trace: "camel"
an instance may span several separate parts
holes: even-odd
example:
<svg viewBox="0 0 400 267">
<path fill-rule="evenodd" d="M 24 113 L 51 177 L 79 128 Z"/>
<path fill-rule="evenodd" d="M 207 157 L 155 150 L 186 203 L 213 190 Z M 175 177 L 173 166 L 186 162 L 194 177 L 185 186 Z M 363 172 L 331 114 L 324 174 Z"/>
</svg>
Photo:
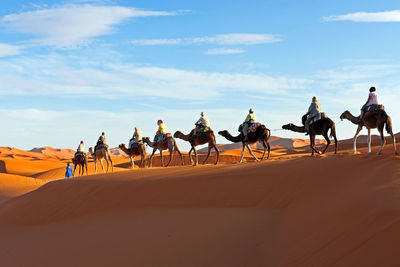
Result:
<svg viewBox="0 0 400 267">
<path fill-rule="evenodd" d="M 310 125 L 310 139 L 311 155 L 313 156 L 315 151 L 318 154 L 324 154 L 331 143 L 330 139 L 328 136 L 328 132 L 330 129 L 330 137 L 333 137 L 335 142 L 335 154 L 337 154 L 337 143 L 336 130 L 335 123 L 329 118 L 325 117 L 315 122 Z M 282 126 L 283 129 L 290 130 L 296 132 L 302 133 L 306 133 L 305 127 L 304 125 L 308 116 L 304 115 L 302 119 L 303 126 L 297 126 L 291 123 Z M 315 145 L 315 137 L 318 135 L 322 135 L 325 139 L 327 144 L 322 152 L 316 150 Z"/>
<path fill-rule="evenodd" d="M 144 137 L 142 138 L 143 142 L 147 144 L 154 149 L 150 157 L 149 167 L 153 166 L 152 165 L 152 159 L 156 151 L 158 150 L 160 151 L 161 163 L 164 168 L 164 164 L 162 151 L 168 149 L 170 154 L 170 159 L 166 167 L 168 167 L 172 160 L 173 154 L 176 150 L 180 156 L 181 160 L 181 165 L 184 165 L 182 154 L 180 151 L 176 142 L 173 138 L 171 135 L 162 141 L 157 143 L 153 142 L 151 142 L 149 137 Z"/>
<path fill-rule="evenodd" d="M 86 168 L 86 173 L 88 176 L 87 161 L 86 155 L 85 155 L 81 153 L 77 153 L 72 160 L 72 162 L 74 165 L 74 171 L 73 176 L 75 176 L 75 171 L 77 166 L 79 166 L 79 173 L 81 176 L 84 175 L 85 170 Z"/>
<path fill-rule="evenodd" d="M 244 139 L 245 137 L 242 132 L 241 127 L 239 127 L 239 131 L 240 133 L 239 135 L 235 137 L 230 134 L 227 130 L 220 131 L 217 133 L 224 137 L 228 140 L 235 143 L 242 142 L 242 148 L 241 157 L 238 163 L 242 163 L 244 157 L 244 153 L 246 147 L 247 148 L 249 152 L 257 162 L 259 160 L 258 159 L 253 153 L 249 145 L 250 144 L 256 143 L 257 141 L 261 142 L 264 148 L 263 154 L 261 160 L 263 160 L 267 149 L 268 149 L 268 154 L 267 159 L 269 159 L 270 155 L 270 145 L 268 141 L 270 137 L 270 130 L 265 127 L 265 125 L 259 125 L 256 129 L 256 130 L 257 131 L 248 133 L 248 141 L 245 142 Z"/>
<path fill-rule="evenodd" d="M 94 153 L 93 151 L 93 147 L 90 147 L 89 149 L 89 153 L 91 154 L 94 159 L 95 167 L 95 175 L 97 172 L 97 160 L 99 160 L 104 173 L 106 173 L 106 172 L 103 165 L 103 160 L 104 158 L 107 164 L 107 172 L 108 174 L 109 166 L 109 161 L 110 161 L 112 169 L 112 173 L 113 171 L 113 162 L 112 162 L 110 153 L 108 149 L 109 148 L 104 147 L 97 149 Z"/>
<path fill-rule="evenodd" d="M 359 126 L 357 127 L 356 133 L 353 139 L 353 153 L 357 153 L 356 145 L 358 136 L 360 132 L 365 125 L 368 131 L 368 153 L 371 153 L 371 129 L 377 128 L 380 134 L 381 140 L 381 146 L 376 155 L 380 155 L 385 144 L 384 130 L 384 126 L 386 126 L 386 132 L 392 136 L 393 142 L 394 151 L 395 155 L 398 155 L 396 147 L 396 140 L 392 130 L 392 124 L 391 117 L 387 115 L 387 113 L 383 110 L 372 111 L 366 112 L 361 123 L 360 116 L 356 117 L 351 114 L 350 111 L 347 110 L 341 114 L 340 118 L 341 120 L 346 119 Z"/>
<path fill-rule="evenodd" d="M 142 143 L 141 143 L 137 146 L 139 147 L 135 147 L 128 149 L 125 144 L 121 144 L 120 143 L 119 148 L 123 151 L 130 157 L 131 163 L 131 167 L 134 168 L 134 157 L 140 155 L 141 157 L 140 167 L 145 167 L 144 164 L 146 156 L 146 149 L 144 144 Z"/>
<path fill-rule="evenodd" d="M 192 162 L 191 152 L 194 151 L 195 157 L 195 164 L 193 165 L 197 166 L 198 162 L 198 157 L 197 152 L 195 147 L 198 145 L 202 145 L 208 143 L 208 153 L 206 158 L 203 163 L 204 164 L 205 164 L 210 155 L 210 152 L 213 147 L 216 151 L 217 157 L 215 164 L 216 165 L 217 165 L 219 158 L 219 151 L 216 145 L 216 142 L 214 132 L 211 130 L 205 132 L 201 132 L 197 133 L 195 138 L 189 138 L 194 134 L 194 130 L 193 130 L 188 134 L 186 135 L 179 131 L 175 131 L 174 136 L 175 138 L 179 138 L 186 141 L 190 143 L 191 147 L 190 151 L 189 149 L 189 154 L 190 164 L 194 164 Z"/>
</svg>

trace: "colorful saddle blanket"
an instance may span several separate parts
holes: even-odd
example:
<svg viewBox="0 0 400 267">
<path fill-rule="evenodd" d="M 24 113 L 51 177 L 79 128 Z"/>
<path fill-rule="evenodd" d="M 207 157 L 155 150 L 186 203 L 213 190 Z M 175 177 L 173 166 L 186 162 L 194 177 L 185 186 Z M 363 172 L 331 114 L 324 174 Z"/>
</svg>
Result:
<svg viewBox="0 0 400 267">
<path fill-rule="evenodd" d="M 251 124 L 248 128 L 248 133 L 252 133 L 256 131 L 259 126 L 261 126 L 261 123 L 257 122 L 255 122 Z"/>
</svg>

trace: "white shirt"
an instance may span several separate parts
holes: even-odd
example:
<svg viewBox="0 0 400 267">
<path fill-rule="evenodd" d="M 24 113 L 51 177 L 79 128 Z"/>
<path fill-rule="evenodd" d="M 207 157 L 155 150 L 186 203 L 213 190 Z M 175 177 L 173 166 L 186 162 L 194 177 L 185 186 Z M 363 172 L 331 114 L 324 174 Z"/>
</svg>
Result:
<svg viewBox="0 0 400 267">
<path fill-rule="evenodd" d="M 201 116 L 200 119 L 195 123 L 197 124 L 204 125 L 202 126 L 210 127 L 210 123 L 208 119 L 205 115 Z"/>
<path fill-rule="evenodd" d="M 367 106 L 375 104 L 378 105 L 378 94 L 375 92 L 370 92 L 369 95 L 369 100 L 367 104 Z"/>
<path fill-rule="evenodd" d="M 78 147 L 77 152 L 84 152 L 84 147 L 85 149 L 84 144 L 80 144 Z"/>
</svg>

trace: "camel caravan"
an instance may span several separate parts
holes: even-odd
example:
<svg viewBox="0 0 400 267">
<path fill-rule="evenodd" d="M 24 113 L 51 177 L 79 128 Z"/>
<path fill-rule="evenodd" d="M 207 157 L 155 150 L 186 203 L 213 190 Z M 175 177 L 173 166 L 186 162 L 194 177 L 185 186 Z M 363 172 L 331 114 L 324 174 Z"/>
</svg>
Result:
<svg viewBox="0 0 400 267">
<path fill-rule="evenodd" d="M 196 146 L 208 144 L 208 152 L 202 164 L 206 164 L 210 156 L 212 148 L 214 149 L 216 157 L 214 164 L 218 164 L 220 152 L 216 143 L 216 137 L 204 112 L 201 112 L 201 117 L 195 124 L 195 128 L 187 134 L 177 130 L 173 135 L 167 131 L 167 127 L 161 119 L 157 121 L 158 129 L 152 142 L 149 137 L 143 137 L 141 132 L 137 126 L 127 148 L 125 144 L 119 144 L 119 149 L 129 156 L 133 169 L 135 156 L 140 156 L 140 168 L 146 167 L 146 146 L 150 146 L 153 150 L 148 161 L 148 167 L 152 167 L 152 161 L 155 153 L 159 150 L 162 167 L 169 167 L 176 151 L 180 158 L 180 164 L 184 166 L 184 160 L 175 138 L 188 142 L 191 147 L 188 153 L 190 165 L 198 166 L 199 162 Z M 332 137 L 334 144 L 334 153 L 337 154 L 338 146 L 335 123 L 322 110 L 318 99 L 314 96 L 307 112 L 302 118 L 302 126 L 297 126 L 291 123 L 282 126 L 282 129 L 309 135 L 310 141 L 311 155 L 325 153 L 330 145 Z M 394 152 L 397 156 L 396 141 L 393 133 L 391 117 L 387 115 L 383 105 L 379 104 L 375 87 L 371 87 L 368 98 L 361 110 L 361 114 L 357 118 L 348 111 L 343 112 L 340 117 L 342 121 L 346 119 L 358 126 L 353 141 L 353 152 L 357 153 L 357 138 L 361 130 L 366 127 L 368 131 L 368 153 L 371 153 L 371 129 L 378 129 L 381 139 L 381 145 L 377 154 L 381 154 L 385 142 L 384 133 L 384 127 L 393 140 Z M 239 125 L 237 136 L 233 136 L 226 130 L 218 131 L 219 135 L 234 143 L 242 143 L 242 148 L 239 163 L 243 162 L 246 147 L 255 161 L 259 161 L 249 145 L 259 142 L 263 148 L 261 160 L 265 158 L 269 159 L 271 148 L 269 141 L 272 132 L 264 125 L 256 121 L 255 113 L 251 108 L 243 123 Z M 98 160 L 104 173 L 108 172 L 111 164 L 111 171 L 113 171 L 113 164 L 109 148 L 106 142 L 104 131 L 99 138 L 95 147 L 89 147 L 89 155 L 93 158 L 95 166 L 95 175 L 97 171 L 97 162 Z M 82 140 L 72 161 L 74 165 L 74 175 L 77 167 L 80 175 L 88 174 L 87 168 L 88 164 L 88 156 L 84 151 L 84 144 Z M 326 146 L 322 151 L 318 151 L 315 146 L 315 140 L 317 135 L 322 135 L 326 141 Z M 163 151 L 169 151 L 169 160 L 165 166 L 164 162 Z M 108 168 L 104 169 L 103 160 L 105 161 Z M 194 153 L 194 159 L 191 158 Z"/>
</svg>

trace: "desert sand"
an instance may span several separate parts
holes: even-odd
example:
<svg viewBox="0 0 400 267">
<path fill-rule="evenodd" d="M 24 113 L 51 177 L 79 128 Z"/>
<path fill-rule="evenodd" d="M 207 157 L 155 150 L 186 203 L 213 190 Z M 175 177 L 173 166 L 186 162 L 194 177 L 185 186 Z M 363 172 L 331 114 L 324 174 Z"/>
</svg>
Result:
<svg viewBox="0 0 400 267">
<path fill-rule="evenodd" d="M 1 266 L 334 266 L 400 266 L 398 241 L 400 236 L 400 157 L 394 156 L 392 146 L 388 142 L 381 156 L 366 153 L 366 143 L 358 145 L 360 153 L 353 156 L 351 140 L 339 142 L 339 154 L 333 155 L 331 146 L 326 155 L 311 157 L 305 140 L 289 140 L 276 138 L 269 161 L 255 162 L 246 153 L 246 163 L 237 164 L 241 149 L 231 145 L 222 146 L 220 165 L 214 166 L 215 154 L 206 165 L 188 166 L 189 160 L 185 154 L 185 166 L 177 166 L 179 162 L 176 154 L 171 168 L 129 169 L 129 159 L 114 154 L 115 167 L 113 173 L 63 179 L 65 165 L 71 154 L 49 148 L 24 151 L 8 148 L 0 149 L 1 172 L 0 177 L 0 250 Z M 376 152 L 379 141 L 375 137 L 373 151 Z M 89 162 L 89 173 L 93 174 L 93 162 Z M 160 162 L 157 156 L 152 165 L 159 166 Z M 200 162 L 206 156 L 200 155 Z"/>
</svg>

